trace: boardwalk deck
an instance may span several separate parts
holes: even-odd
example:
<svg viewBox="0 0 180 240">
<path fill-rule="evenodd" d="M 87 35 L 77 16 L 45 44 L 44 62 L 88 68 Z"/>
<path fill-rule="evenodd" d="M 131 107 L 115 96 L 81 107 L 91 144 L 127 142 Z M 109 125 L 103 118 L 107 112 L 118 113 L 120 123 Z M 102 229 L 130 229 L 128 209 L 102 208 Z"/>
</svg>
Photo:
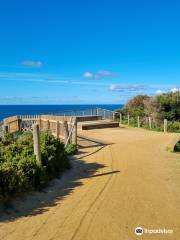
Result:
<svg viewBox="0 0 180 240">
<path fill-rule="evenodd" d="M 102 121 L 98 121 L 100 122 L 92 123 L 84 123 L 82 126 L 82 130 L 87 130 L 98 129 L 111 128 L 115 128 L 119 127 L 119 123 L 117 122 L 112 122 Z"/>
</svg>

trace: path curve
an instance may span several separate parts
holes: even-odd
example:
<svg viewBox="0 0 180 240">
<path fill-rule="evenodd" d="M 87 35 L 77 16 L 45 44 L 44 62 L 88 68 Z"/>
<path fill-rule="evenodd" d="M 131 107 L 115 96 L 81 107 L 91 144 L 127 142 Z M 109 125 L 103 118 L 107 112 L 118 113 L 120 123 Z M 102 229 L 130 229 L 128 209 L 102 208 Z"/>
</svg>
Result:
<svg viewBox="0 0 180 240">
<path fill-rule="evenodd" d="M 151 229 L 156 228 L 169 229 L 173 229 L 173 234 L 160 235 L 158 234 L 144 234 L 141 239 L 165 239 L 180 240 L 180 155 L 173 153 L 167 151 L 167 147 L 179 134 L 161 133 L 133 128 L 120 128 L 116 129 L 103 129 L 79 132 L 83 138 L 79 138 L 80 150 L 78 155 L 72 161 L 73 168 L 65 173 L 62 178 L 52 182 L 45 192 L 35 193 L 20 201 L 17 200 L 14 204 L 14 209 L 10 209 L 9 213 L 0 217 L 0 240 L 98 240 L 121 240 L 139 239 L 134 233 L 134 229 L 138 226 Z"/>
</svg>

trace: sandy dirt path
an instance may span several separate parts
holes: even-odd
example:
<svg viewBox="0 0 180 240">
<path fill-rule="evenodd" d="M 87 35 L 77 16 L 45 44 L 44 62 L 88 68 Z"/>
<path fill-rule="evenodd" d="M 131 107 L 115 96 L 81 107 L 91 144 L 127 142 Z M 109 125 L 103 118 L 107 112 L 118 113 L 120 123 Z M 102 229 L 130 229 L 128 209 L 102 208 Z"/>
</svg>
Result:
<svg viewBox="0 0 180 240">
<path fill-rule="evenodd" d="M 165 239 L 180 240 L 180 155 L 166 151 L 166 147 L 178 134 L 167 134 L 149 131 L 133 128 L 120 128 L 118 129 L 105 129 L 86 131 L 80 133 L 83 138 L 79 138 L 80 149 L 76 159 L 72 159 L 72 164 L 73 168 L 65 173 L 62 178 L 54 181 L 51 184 L 44 192 L 38 193 L 33 193 L 20 201 L 15 201 L 13 209 L 9 209 L 9 213 L 0 217 L 0 240 L 121 240 L 144 239 Z M 139 226 L 151 229 L 173 229 L 173 234 L 144 234 L 141 236 L 135 236 L 134 229 Z M 94 142 L 93 139 L 99 140 Z"/>
</svg>

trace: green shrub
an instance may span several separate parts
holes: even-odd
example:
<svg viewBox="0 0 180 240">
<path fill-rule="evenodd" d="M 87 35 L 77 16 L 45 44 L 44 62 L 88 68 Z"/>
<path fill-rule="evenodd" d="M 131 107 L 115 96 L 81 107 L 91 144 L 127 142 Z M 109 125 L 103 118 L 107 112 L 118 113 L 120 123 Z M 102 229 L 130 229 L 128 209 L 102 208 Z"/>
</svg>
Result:
<svg viewBox="0 0 180 240">
<path fill-rule="evenodd" d="M 34 154 L 33 145 L 33 138 L 32 133 L 18 134 L 14 135 L 10 134 L 6 134 L 2 141 L 0 143 L 0 200 L 5 201 L 13 196 L 27 191 L 38 190 L 45 186 L 48 181 L 54 177 L 56 177 L 66 168 L 70 168 L 67 151 L 65 151 L 64 145 L 61 141 L 50 134 L 45 132 L 41 132 L 40 139 L 42 162 L 42 166 L 37 162 Z"/>
<path fill-rule="evenodd" d="M 123 114 L 126 114 L 124 115 L 130 114 L 132 118 L 133 116 L 134 118 L 138 116 L 145 116 L 145 110 L 144 112 L 145 105 L 145 101 L 149 100 L 150 97 L 146 95 L 138 95 L 133 98 L 129 100 L 122 110 Z"/>
<path fill-rule="evenodd" d="M 3 145 L 5 146 L 10 144 L 14 142 L 14 139 L 13 134 L 9 133 L 6 133 L 3 139 L 2 140 Z"/>
<path fill-rule="evenodd" d="M 175 132 L 180 133 L 180 122 L 174 121 L 176 122 L 172 122 L 168 123 L 168 131 L 171 132 Z"/>
<path fill-rule="evenodd" d="M 1 198 L 7 199 L 11 197 L 20 193 L 37 189 L 40 189 L 47 181 L 46 175 L 44 169 L 38 165 L 36 161 L 34 160 L 25 160 L 21 159 L 21 161 L 17 162 L 12 162 L 8 161 L 2 162 L 4 163 L 0 165 L 0 194 Z"/>
<path fill-rule="evenodd" d="M 66 154 L 69 156 L 75 154 L 77 152 L 77 148 L 75 144 L 68 144 L 65 150 Z"/>
<path fill-rule="evenodd" d="M 180 152 L 180 140 L 175 146 L 174 151 L 176 152 Z"/>
<path fill-rule="evenodd" d="M 65 154 L 65 150 L 64 145 L 60 140 L 55 138 L 49 133 L 43 132 L 41 135 L 40 139 L 41 145 L 42 163 L 43 166 L 46 166 L 48 175 L 50 178 L 59 175 L 59 173 L 63 171 L 65 167 L 65 161 L 67 160 Z"/>
<path fill-rule="evenodd" d="M 127 102 L 122 109 L 118 110 L 123 115 L 123 119 L 122 123 L 127 124 L 127 114 L 130 114 L 131 119 L 130 121 L 130 125 L 133 126 L 137 126 L 136 121 L 137 115 L 141 119 L 145 117 L 151 117 L 152 119 L 152 130 L 163 131 L 163 127 L 164 119 L 168 119 L 168 131 L 173 132 L 180 132 L 180 122 L 178 122 L 180 119 L 180 91 L 178 91 L 173 93 L 171 92 L 165 93 L 158 95 L 154 96 L 138 95 L 134 97 Z M 145 128 L 148 128 L 146 122 L 142 122 L 141 126 Z"/>
</svg>

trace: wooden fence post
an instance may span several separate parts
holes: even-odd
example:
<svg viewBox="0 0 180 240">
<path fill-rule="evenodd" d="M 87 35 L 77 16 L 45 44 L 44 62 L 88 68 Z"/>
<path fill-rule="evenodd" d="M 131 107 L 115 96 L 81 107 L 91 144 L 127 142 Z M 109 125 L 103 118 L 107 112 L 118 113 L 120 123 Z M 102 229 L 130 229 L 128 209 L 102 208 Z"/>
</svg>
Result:
<svg viewBox="0 0 180 240">
<path fill-rule="evenodd" d="M 168 123 L 167 119 L 164 119 L 164 132 L 167 132 L 168 130 Z"/>
<path fill-rule="evenodd" d="M 115 121 L 115 113 L 113 111 L 113 121 Z"/>
<path fill-rule="evenodd" d="M 140 117 L 138 115 L 137 120 L 137 125 L 139 129 L 140 127 Z"/>
<path fill-rule="evenodd" d="M 21 131 L 21 124 L 22 120 L 18 117 L 18 131 Z"/>
<path fill-rule="evenodd" d="M 75 116 L 73 124 L 74 124 L 74 125 L 72 133 L 72 143 L 76 145 L 77 145 L 77 119 Z"/>
<path fill-rule="evenodd" d="M 149 122 L 149 128 L 152 129 L 152 121 L 151 117 L 148 118 Z"/>
<path fill-rule="evenodd" d="M 130 115 L 129 114 L 127 115 L 128 125 L 130 124 Z"/>
<path fill-rule="evenodd" d="M 148 117 L 145 117 L 145 122 L 147 126 L 148 124 Z"/>
<path fill-rule="evenodd" d="M 120 119 L 119 121 L 121 125 L 122 123 L 122 113 L 120 113 L 120 117 L 119 115 Z"/>
<path fill-rule="evenodd" d="M 106 119 L 106 113 L 104 109 L 103 112 L 104 119 Z"/>
<path fill-rule="evenodd" d="M 60 124 L 58 120 L 56 123 L 56 137 L 59 138 L 60 132 Z"/>
<path fill-rule="evenodd" d="M 67 121 L 65 121 L 63 122 L 64 134 L 64 138 L 66 144 L 69 134 Z M 69 141 L 68 142 L 69 144 Z"/>
<path fill-rule="evenodd" d="M 47 120 L 47 131 L 51 130 L 50 129 L 50 122 L 51 121 Z"/>
<path fill-rule="evenodd" d="M 39 126 L 40 131 L 42 127 L 42 122 L 40 118 L 39 118 L 38 122 Z"/>
<path fill-rule="evenodd" d="M 33 137 L 34 149 L 34 153 L 36 157 L 36 160 L 40 163 L 38 164 L 42 165 L 41 158 L 40 143 L 40 135 L 39 126 L 38 124 L 34 124 L 33 127 Z"/>
<path fill-rule="evenodd" d="M 9 127 L 6 123 L 6 125 L 3 125 L 3 131 L 4 133 L 8 133 L 9 131 Z"/>
</svg>

